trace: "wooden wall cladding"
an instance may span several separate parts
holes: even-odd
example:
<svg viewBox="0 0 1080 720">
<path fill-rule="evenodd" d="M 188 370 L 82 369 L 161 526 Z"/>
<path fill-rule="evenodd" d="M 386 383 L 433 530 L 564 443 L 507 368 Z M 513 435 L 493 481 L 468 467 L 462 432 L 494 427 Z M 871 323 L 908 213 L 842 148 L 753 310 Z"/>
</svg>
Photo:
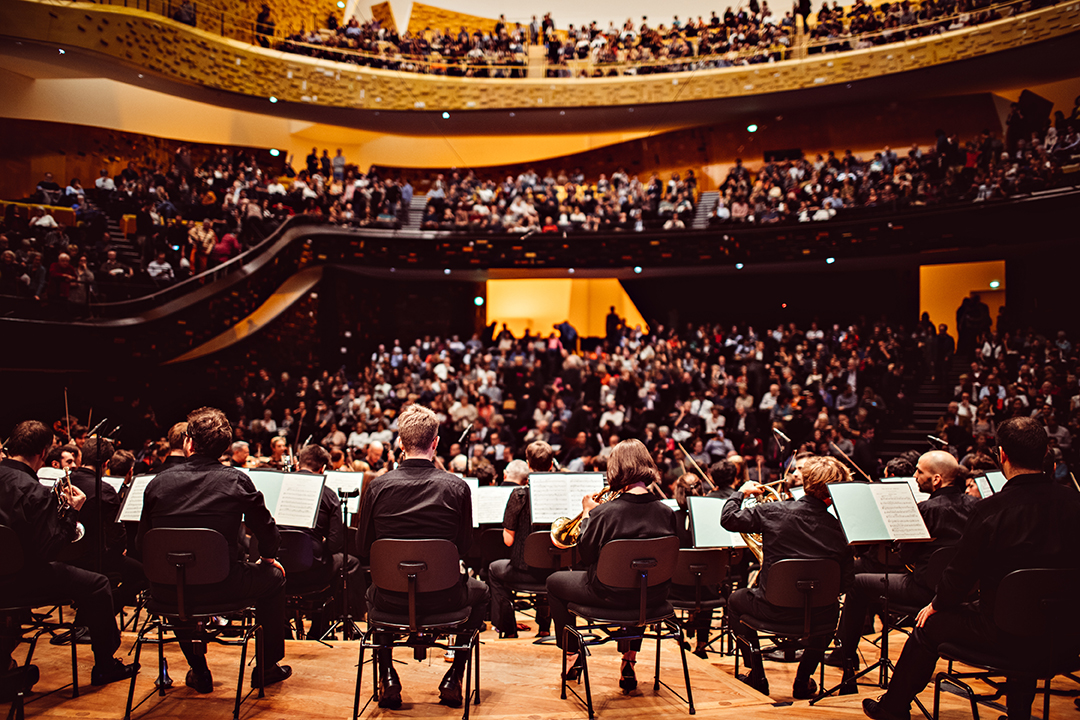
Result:
<svg viewBox="0 0 1080 720">
<path fill-rule="evenodd" d="M 1002 51 L 1077 32 L 1080 27 L 1080 3 L 1062 4 L 979 26 L 901 44 L 764 65 L 634 77 L 591 79 L 493 79 L 453 78 L 378 70 L 265 50 L 134 9 L 75 2 L 64 6 L 32 0 L 7 0 L 0 4 L 0 25 L 22 39 L 73 46 L 110 56 L 135 68 L 180 81 L 256 97 L 276 97 L 285 101 L 370 110 L 455 110 L 627 106 L 718 99 L 827 86 L 933 66 Z"/>
</svg>

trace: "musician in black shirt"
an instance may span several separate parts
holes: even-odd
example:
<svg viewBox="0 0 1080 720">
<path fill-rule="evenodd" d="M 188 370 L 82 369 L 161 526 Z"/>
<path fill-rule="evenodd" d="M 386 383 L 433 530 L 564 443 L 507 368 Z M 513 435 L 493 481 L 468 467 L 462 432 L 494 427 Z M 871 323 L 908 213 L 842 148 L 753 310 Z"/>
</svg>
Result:
<svg viewBox="0 0 1080 720">
<path fill-rule="evenodd" d="M 92 685 L 101 685 L 129 678 L 138 670 L 137 666 L 124 664 L 112 656 L 120 645 L 120 635 L 113 613 L 113 603 L 108 580 L 103 575 L 55 561 L 56 557 L 70 546 L 77 536 L 79 513 L 86 500 L 85 494 L 76 487 L 61 491 L 68 510 L 62 510 L 53 492 L 40 483 L 36 474 L 53 444 L 53 432 L 39 421 L 25 421 L 16 426 L 4 448 L 6 458 L 0 462 L 0 524 L 11 528 L 19 539 L 23 556 L 23 567 L 0 583 L 0 603 L 17 607 L 24 598 L 46 596 L 71 598 L 79 607 L 80 618 L 90 630 L 95 663 L 91 678 Z M 5 674 L 15 666 L 11 654 L 19 638 L 3 636 L 0 640 L 0 674 Z M 36 680 L 36 669 L 24 671 L 23 686 L 29 688 Z"/>
<path fill-rule="evenodd" d="M 1031 655 L 1031 645 L 998 629 L 994 623 L 995 598 L 1002 578 L 1016 570 L 1028 568 L 1080 568 L 1080 494 L 1056 483 L 1041 471 L 1048 446 L 1047 433 L 1037 420 L 1020 416 L 1006 419 L 997 429 L 999 460 L 1007 482 L 1001 491 L 977 503 L 958 543 L 956 555 L 940 580 L 933 600 L 917 615 L 916 628 L 905 644 L 887 693 L 877 701 L 865 699 L 862 706 L 867 717 L 891 720 L 910 718 L 910 703 L 932 678 L 943 643 L 1016 655 Z M 1007 677 L 1006 688 L 1008 716 L 1014 720 L 1029 717 L 1036 686 L 1034 678 Z M 976 604 L 966 602 L 977 584 L 980 598 Z"/>
<path fill-rule="evenodd" d="M 278 664 L 284 658 L 285 612 L 285 573 L 276 559 L 280 539 L 278 529 L 259 492 L 245 473 L 238 469 L 224 466 L 218 460 L 230 445 L 233 430 L 221 410 L 205 407 L 192 411 L 187 418 L 187 432 L 194 452 L 187 461 L 167 468 L 158 473 L 146 486 L 137 542 L 140 552 L 145 534 L 153 528 L 209 528 L 220 532 L 229 545 L 230 575 L 225 581 L 214 585 L 187 588 L 188 598 L 193 602 L 254 601 L 257 621 L 263 628 L 263 656 L 266 686 L 283 681 L 291 675 L 291 667 Z M 180 645 L 191 668 L 186 679 L 187 685 L 205 694 L 213 690 L 213 681 L 205 659 L 205 643 L 195 641 L 194 632 L 184 635 Z M 257 564 L 239 560 L 239 537 L 241 520 L 257 540 L 261 559 Z M 151 592 L 167 601 L 174 600 L 174 586 L 157 587 L 151 584 Z M 261 673 L 257 667 L 252 672 L 252 686 L 256 687 Z"/>
<path fill-rule="evenodd" d="M 473 536 L 471 495 L 468 486 L 459 478 L 435 467 L 433 460 L 438 446 L 438 418 L 430 409 L 413 403 L 404 409 L 398 419 L 398 432 L 405 458 L 398 468 L 373 479 L 367 485 L 361 508 L 356 545 L 362 560 L 369 558 L 373 543 L 379 539 L 446 539 L 454 542 L 462 557 L 469 551 Z M 417 613 L 448 612 L 465 607 L 472 608 L 464 629 L 473 630 L 482 627 L 489 603 L 488 588 L 484 583 L 462 574 L 460 583 L 447 591 L 417 594 Z M 391 650 L 378 651 L 381 683 L 379 707 L 398 708 L 401 703 L 401 683 L 392 665 Z M 456 707 L 462 703 L 461 681 L 469 655 L 459 652 L 439 686 L 441 702 Z M 373 586 L 368 592 L 368 605 L 392 613 L 408 613 L 408 594 L 381 590 Z M 461 635 L 457 641 L 466 642 L 467 636 Z"/>
<path fill-rule="evenodd" d="M 673 496 L 679 506 L 675 513 L 677 534 L 682 548 L 694 548 L 690 520 L 688 496 L 702 496 L 703 482 L 699 476 L 692 474 L 684 474 L 676 480 L 673 486 Z M 703 659 L 707 658 L 707 649 L 713 614 L 711 608 L 696 614 L 690 613 L 685 626 L 694 631 L 696 642 L 693 652 Z M 670 592 L 670 598 L 693 602 L 698 595 L 698 589 L 691 585 L 681 585 L 673 583 Z M 714 600 L 720 598 L 720 589 L 718 585 L 704 586 L 700 589 L 700 600 Z M 730 467 L 732 480 L 735 475 L 735 466 L 727 462 Z M 726 461 L 712 465 L 712 471 Z M 715 496 L 711 492 L 709 497 Z"/>
<path fill-rule="evenodd" d="M 596 579 L 596 568 L 602 546 L 613 540 L 658 538 L 676 535 L 675 514 L 646 488 L 660 479 L 659 473 L 646 447 L 639 440 L 631 439 L 617 444 L 608 458 L 607 481 L 611 491 L 623 491 L 614 499 L 599 505 L 591 494 L 582 499 L 583 515 L 577 550 L 581 564 L 586 566 L 586 572 L 564 571 L 553 573 L 547 580 L 548 596 L 558 644 L 566 654 L 567 679 L 577 679 L 583 667 L 578 661 L 580 650 L 576 638 L 565 639 L 563 629 L 576 620 L 567 607 L 569 603 L 617 608 L 636 608 L 640 600 L 639 591 L 614 590 Z M 620 687 L 628 691 L 637 685 L 634 667 L 641 644 L 639 640 L 618 642 L 622 660 Z M 649 588 L 647 602 L 651 607 L 666 600 L 671 582 L 665 582 Z"/>
<path fill-rule="evenodd" d="M 501 638 L 517 638 L 518 630 L 509 585 L 519 582 L 542 583 L 551 574 L 550 570 L 531 568 L 525 563 L 524 548 L 526 539 L 532 531 L 530 496 L 527 486 L 529 472 L 550 472 L 554 453 L 550 445 L 543 441 L 535 441 L 526 448 L 527 466 L 523 462 L 525 474 L 520 480 L 520 486 L 511 493 L 504 512 L 503 529 L 503 543 L 511 548 L 511 558 L 495 560 L 489 565 L 488 582 L 491 595 L 491 619 Z M 537 609 L 538 636 L 549 636 L 550 614 L 546 604 L 541 604 Z M 514 462 L 507 466 L 506 476 L 513 476 Z"/>
<path fill-rule="evenodd" d="M 715 489 L 708 493 L 707 497 L 726 499 L 737 497 L 741 499 L 741 495 L 733 486 L 738 474 L 738 469 L 735 464 L 725 459 L 714 463 L 709 469 L 709 474 Z"/>
<path fill-rule="evenodd" d="M 797 501 L 763 503 L 742 510 L 739 499 L 728 500 L 721 513 L 721 525 L 730 532 L 761 533 L 764 556 L 756 587 L 738 589 L 730 595 L 728 606 L 730 626 L 738 638 L 750 673 L 739 678 L 764 694 L 768 694 L 768 684 L 759 653 L 746 651 L 759 647 L 756 630 L 743 624 L 739 619 L 744 615 L 780 623 L 801 625 L 804 621 L 802 608 L 780 608 L 766 602 L 764 589 L 767 585 L 771 566 L 782 559 L 832 559 L 839 563 L 841 572 L 841 592 L 850 587 L 853 577 L 853 562 L 840 522 L 827 511 L 831 501 L 826 485 L 830 483 L 850 481 L 850 473 L 839 461 L 829 457 L 809 457 L 800 466 L 805 495 Z M 819 635 L 805 651 L 796 672 L 792 695 L 797 699 L 807 699 L 816 694 L 817 688 L 812 676 L 832 637 Z M 835 625 L 839 611 L 839 603 L 812 609 L 812 627 Z M 744 497 L 761 494 L 764 488 L 756 483 L 746 483 L 741 490 Z"/>
</svg>

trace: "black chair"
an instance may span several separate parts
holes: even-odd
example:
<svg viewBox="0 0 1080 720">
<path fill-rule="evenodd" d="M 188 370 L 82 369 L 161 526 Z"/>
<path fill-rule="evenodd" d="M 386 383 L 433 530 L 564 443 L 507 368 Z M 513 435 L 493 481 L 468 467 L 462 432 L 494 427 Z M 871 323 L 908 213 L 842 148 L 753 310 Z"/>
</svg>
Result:
<svg viewBox="0 0 1080 720">
<path fill-rule="evenodd" d="M 676 567 L 671 579 L 674 585 L 693 588 L 693 599 L 684 599 L 669 597 L 669 601 L 675 609 L 684 611 L 691 618 L 703 612 L 711 612 L 717 608 L 726 606 L 726 599 L 722 596 L 715 598 L 704 598 L 704 589 L 709 586 L 719 586 L 727 576 L 731 554 L 728 549 L 706 548 L 681 548 L 678 555 Z M 684 620 L 684 632 L 688 632 Z M 709 644 L 716 640 L 712 637 Z"/>
<path fill-rule="evenodd" d="M 945 643 L 939 649 L 941 657 L 949 661 L 949 669 L 935 676 L 933 719 L 939 718 L 939 701 L 943 683 L 948 683 L 962 692 L 969 700 L 974 720 L 979 718 L 978 705 L 983 704 L 998 710 L 1005 710 L 996 700 L 1004 694 L 1004 686 L 993 679 L 1004 676 L 1020 676 L 1044 681 L 1042 692 L 1044 696 L 1043 719 L 1049 718 L 1050 682 L 1054 676 L 1073 673 L 1080 670 L 1080 620 L 1076 613 L 1076 599 L 1080 594 L 1080 571 L 1073 569 L 1025 569 L 1012 572 L 1000 582 L 995 602 L 994 624 L 1001 631 L 1030 644 L 1030 651 L 1016 652 L 1004 647 L 994 652 Z M 996 693 L 978 695 L 964 680 L 978 679 L 996 688 Z M 954 661 L 980 668 L 981 672 L 960 673 L 952 669 Z"/>
<path fill-rule="evenodd" d="M 626 609 L 586 606 L 570 602 L 567 607 L 570 613 L 585 620 L 585 625 L 578 627 L 568 624 L 565 629 L 564 648 L 572 635 L 576 637 L 581 648 L 585 694 L 583 699 L 573 688 L 569 689 L 578 699 L 585 701 L 590 719 L 595 718 L 587 659 L 590 647 L 616 640 L 656 639 L 656 658 L 654 682 L 654 693 L 662 685 L 688 704 L 691 716 L 695 713 L 681 625 L 675 620 L 675 612 L 670 602 L 648 607 L 647 600 L 648 588 L 669 581 L 675 571 L 679 550 L 678 538 L 672 536 L 663 538 L 614 540 L 603 546 L 596 567 L 596 579 L 608 587 L 629 590 L 639 590 L 640 597 L 637 608 Z M 677 640 L 682 662 L 686 694 L 685 699 L 660 679 L 660 663 L 661 641 L 669 638 Z M 566 699 L 566 656 L 564 652 L 560 698 Z M 627 628 L 646 627 L 642 634 L 627 634 Z"/>
<path fill-rule="evenodd" d="M 279 528 L 280 542 L 277 559 L 285 571 L 287 600 L 287 616 L 291 616 L 295 624 L 294 632 L 297 639 L 305 639 L 303 617 L 305 613 L 321 612 L 330 595 L 334 577 L 302 584 L 297 583 L 296 578 L 312 569 L 315 565 L 315 540 L 310 535 L 299 530 Z"/>
<path fill-rule="evenodd" d="M 23 640 L 21 617 L 30 616 L 30 627 L 34 631 L 28 642 L 29 646 L 25 661 L 21 667 L 25 673 L 31 664 L 38 639 L 46 632 L 53 634 L 59 630 L 65 630 L 71 638 L 72 686 L 72 697 L 79 697 L 77 654 L 76 628 L 73 622 L 64 622 L 61 607 L 72 604 L 70 599 L 30 594 L 13 604 L 0 602 L 0 617 L 6 618 L 11 616 L 11 631 L 17 634 L 18 639 L 12 646 Z M 14 530 L 0 524 L 0 578 L 7 578 L 23 569 L 24 560 L 21 544 Z M 24 714 L 25 687 L 20 679 L 16 694 L 8 714 L 9 720 L 13 718 L 22 719 Z M 50 607 L 46 614 L 34 613 L 33 608 Z M 55 611 L 60 619 L 56 621 L 48 620 Z"/>
<path fill-rule="evenodd" d="M 938 548 L 930 557 L 924 577 L 927 587 L 935 590 L 938 583 L 957 552 L 956 546 Z M 923 607 L 906 606 L 895 602 L 890 602 L 889 608 L 890 614 L 894 616 L 895 622 L 890 623 L 892 627 L 896 628 L 907 619 L 913 619 Z"/>
<path fill-rule="evenodd" d="M 776 623 L 745 615 L 739 619 L 743 624 L 755 630 L 758 634 L 786 640 L 805 647 L 812 638 L 828 637 L 832 638 L 836 631 L 836 623 L 814 627 L 812 613 L 814 608 L 837 604 L 840 592 L 841 577 L 840 566 L 836 561 L 827 559 L 784 559 L 773 564 L 769 569 L 768 583 L 765 589 L 765 601 L 776 607 L 803 608 L 803 623 L 789 624 Z M 821 663 L 819 687 L 824 688 L 824 663 Z M 756 655 L 761 656 L 760 642 L 758 648 L 748 648 Z M 737 653 L 735 661 L 735 675 L 739 670 L 739 657 Z"/>
<path fill-rule="evenodd" d="M 550 532 L 546 531 L 532 532 L 526 539 L 524 547 L 524 560 L 529 567 L 550 573 L 562 569 L 567 569 L 573 564 L 574 549 L 564 549 L 556 547 L 551 540 Z M 547 607 L 548 603 L 547 599 L 546 578 L 537 580 L 516 582 L 508 585 L 515 597 L 520 594 L 530 599 L 535 615 L 539 616 Z M 534 644 L 554 643 L 554 636 L 538 638 Z"/>
<path fill-rule="evenodd" d="M 494 528 L 488 527 L 481 530 L 475 539 L 471 554 L 479 558 L 479 565 L 476 569 L 477 575 L 486 581 L 487 572 L 491 562 L 500 559 L 509 559 L 511 550 L 503 541 L 503 532 L 501 528 Z"/>
<path fill-rule="evenodd" d="M 361 634 L 353 716 L 355 720 L 372 700 L 378 700 L 380 680 L 379 675 L 378 650 L 409 646 L 421 660 L 429 647 L 469 653 L 465 674 L 464 709 L 463 719 L 468 720 L 471 700 L 480 705 L 479 631 L 462 631 L 462 627 L 468 620 L 472 609 L 467 606 L 455 611 L 418 616 L 416 606 L 417 594 L 448 590 L 462 581 L 458 550 L 453 542 L 446 540 L 424 539 L 403 540 L 395 539 L 381 539 L 374 542 L 370 550 L 372 583 L 379 590 L 408 594 L 408 614 L 389 613 L 372 606 L 368 608 L 368 629 Z M 362 710 L 359 706 L 366 649 L 373 649 L 373 692 Z M 439 638 L 458 634 L 469 633 L 469 639 L 462 645 L 452 641 L 439 642 Z M 389 643 L 376 641 L 375 635 L 390 636 Z M 475 666 L 476 689 L 471 691 L 472 670 Z"/>
<path fill-rule="evenodd" d="M 159 670 L 156 684 L 159 696 L 164 696 L 166 688 L 172 685 L 164 655 L 164 644 L 180 642 L 177 632 L 190 632 L 193 623 L 202 639 L 219 644 L 241 647 L 238 682 L 233 717 L 238 719 L 241 704 L 254 690 L 242 695 L 248 643 L 252 636 L 257 636 L 257 666 L 262 673 L 265 667 L 261 657 L 262 628 L 253 621 L 253 604 L 246 600 L 208 603 L 191 603 L 187 597 L 189 587 L 212 585 L 226 580 L 230 576 L 231 565 L 228 541 L 215 530 L 198 528 L 188 529 L 159 528 L 148 531 L 143 539 L 143 568 L 151 586 L 146 606 L 148 617 L 136 637 L 134 663 L 138 664 L 143 644 L 157 645 Z M 214 616 L 241 616 L 240 637 L 228 640 L 205 624 Z M 152 696 L 153 691 L 132 708 L 137 676 L 132 676 L 124 720 L 130 720 L 132 711 Z M 154 585 L 175 587 L 175 601 L 165 600 L 153 593 Z M 261 677 L 257 697 L 264 697 Z M 168 631 L 173 637 L 163 637 Z"/>
</svg>

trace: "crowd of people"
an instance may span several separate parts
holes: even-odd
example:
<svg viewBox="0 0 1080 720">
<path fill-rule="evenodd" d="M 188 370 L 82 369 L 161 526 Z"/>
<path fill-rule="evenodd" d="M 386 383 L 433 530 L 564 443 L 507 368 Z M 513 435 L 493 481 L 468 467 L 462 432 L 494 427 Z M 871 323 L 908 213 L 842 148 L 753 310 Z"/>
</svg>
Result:
<svg viewBox="0 0 1080 720">
<path fill-rule="evenodd" d="M 670 23 L 651 24 L 648 17 L 603 27 L 594 21 L 557 31 L 550 13 L 527 24 L 507 22 L 501 15 L 491 31 L 429 27 L 418 33 L 399 33 L 376 19 L 361 21 L 355 17 L 343 22 L 331 12 L 322 28 L 301 29 L 275 44 L 278 50 L 384 69 L 460 77 L 527 78 L 528 46 L 544 45 L 547 77 L 601 77 L 687 71 L 755 64 L 787 59 L 795 37 L 797 17 L 790 12 L 775 14 L 766 2 L 751 1 L 748 5 L 703 17 L 681 19 L 676 14 Z M 798 9 L 809 32 L 809 53 L 851 50 L 930 35 L 1001 19 L 1000 9 L 990 0 L 952 0 L 884 3 L 877 7 L 859 0 L 850 9 L 823 3 L 811 30 L 807 21 L 813 13 L 809 0 L 804 0 Z M 271 46 L 274 25 L 266 4 L 258 22 L 260 44 Z"/>
</svg>

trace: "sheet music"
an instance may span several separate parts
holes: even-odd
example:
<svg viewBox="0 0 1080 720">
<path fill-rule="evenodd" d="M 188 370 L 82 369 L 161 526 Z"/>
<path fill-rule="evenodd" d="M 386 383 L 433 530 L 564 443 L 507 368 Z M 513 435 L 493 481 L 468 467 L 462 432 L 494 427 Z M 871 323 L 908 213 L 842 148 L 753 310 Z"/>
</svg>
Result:
<svg viewBox="0 0 1080 720">
<path fill-rule="evenodd" d="M 131 486 L 117 517 L 117 522 L 139 522 L 141 518 L 145 489 L 154 476 L 154 474 L 134 476 Z"/>
<path fill-rule="evenodd" d="M 362 490 L 364 472 L 327 471 L 325 474 L 326 478 L 326 486 L 336 491 L 342 491 L 349 492 Z M 348 514 L 354 514 L 359 511 L 360 494 L 355 497 L 345 499 Z"/>
<path fill-rule="evenodd" d="M 805 496 L 805 489 L 801 486 L 794 486 L 796 487 L 791 487 L 789 491 L 791 495 L 793 500 L 797 501 Z"/>
<path fill-rule="evenodd" d="M 743 548 L 747 546 L 740 533 L 729 531 L 723 528 L 720 523 L 722 509 L 728 500 L 724 499 L 692 496 L 687 498 L 688 503 L 691 532 L 695 548 Z"/>
<path fill-rule="evenodd" d="M 906 482 L 910 486 L 913 496 L 918 504 L 930 498 L 930 493 L 922 492 L 919 488 L 917 480 L 912 477 L 890 477 L 888 478 L 883 478 L 881 482 L 892 483 Z"/>
<path fill-rule="evenodd" d="M 42 481 L 42 483 L 50 487 L 54 485 L 56 481 L 64 476 L 64 471 L 59 468 L 54 468 L 50 466 L 43 466 L 38 470 L 37 475 L 38 479 Z"/>
<path fill-rule="evenodd" d="M 974 479 L 980 494 L 981 498 L 986 498 L 991 496 L 994 492 L 988 480 L 985 476 L 976 476 Z"/>
<path fill-rule="evenodd" d="M 594 494 L 603 489 L 605 480 L 603 473 L 534 473 L 530 475 L 529 487 L 532 524 L 550 524 L 560 517 L 573 518 L 582 511 L 581 500 L 587 494 Z"/>
<path fill-rule="evenodd" d="M 486 524 L 502 524 L 506 506 L 510 496 L 517 486 L 488 486 L 475 489 L 473 496 L 473 510 L 474 526 Z"/>
<path fill-rule="evenodd" d="M 675 499 L 671 498 L 661 499 L 661 503 L 669 507 L 674 511 L 678 511 L 680 509 L 678 503 Z"/>
<path fill-rule="evenodd" d="M 316 521 L 325 479 L 323 475 L 312 475 L 304 473 L 286 473 L 256 469 L 250 472 L 252 482 L 263 495 L 265 503 L 278 525 L 303 528 L 313 528 Z"/>
<path fill-rule="evenodd" d="M 986 479 L 994 493 L 1000 493 L 1005 486 L 1007 482 L 1003 472 L 997 471 L 990 471 L 986 473 Z"/>
<path fill-rule="evenodd" d="M 895 540 L 903 540 L 930 539 L 930 535 L 911 493 L 909 486 L 898 484 L 883 484 L 869 486 L 890 537 Z"/>
</svg>

